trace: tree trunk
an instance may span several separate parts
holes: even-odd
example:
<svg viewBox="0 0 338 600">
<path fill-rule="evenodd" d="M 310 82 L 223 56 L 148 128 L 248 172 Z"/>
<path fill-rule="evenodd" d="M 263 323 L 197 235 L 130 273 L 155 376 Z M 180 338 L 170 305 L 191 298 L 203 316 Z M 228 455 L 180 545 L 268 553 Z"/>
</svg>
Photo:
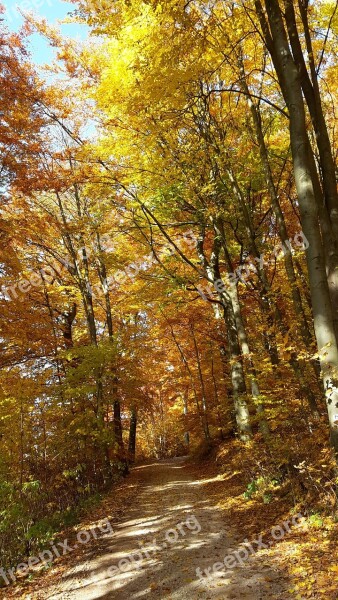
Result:
<svg viewBox="0 0 338 600">
<path fill-rule="evenodd" d="M 251 114 L 259 149 L 260 156 L 273 211 L 276 217 L 277 231 L 283 246 L 284 264 L 290 287 L 294 309 L 299 320 L 300 332 L 306 348 L 312 343 L 312 337 L 308 325 L 303 307 L 302 300 L 293 263 L 292 253 L 289 244 L 288 232 L 275 185 L 265 142 L 259 110 L 255 104 L 252 98 L 247 84 L 242 57 L 239 57 L 239 65 L 241 77 L 241 87 L 246 97 Z"/>
<path fill-rule="evenodd" d="M 209 281 L 215 286 L 222 304 L 226 328 L 230 358 L 231 377 L 234 407 L 235 415 L 239 437 L 243 441 L 248 441 L 252 436 L 252 430 L 250 422 L 250 416 L 247 401 L 247 392 L 241 353 L 238 338 L 235 318 L 232 306 L 228 295 L 215 284 L 221 281 L 219 266 L 219 256 L 221 245 L 220 237 L 215 234 L 212 254 L 209 262 L 206 258 L 204 251 L 204 227 L 202 227 L 201 233 L 197 241 L 197 251 L 202 265 Z"/>
<path fill-rule="evenodd" d="M 323 110 L 314 53 L 312 43 L 308 20 L 308 3 L 303 0 L 298 0 L 298 5 L 303 26 L 308 59 L 310 70 L 310 76 L 307 69 L 297 27 L 296 18 L 293 2 L 293 0 L 285 0 L 285 18 L 294 60 L 299 72 L 300 81 L 304 95 L 310 114 L 315 134 L 315 138 L 319 153 L 321 173 L 322 175 L 325 203 L 335 236 L 336 242 L 338 241 L 338 198 L 335 165 L 335 161 Z"/>
<path fill-rule="evenodd" d="M 319 226 L 317 205 L 314 192 L 309 155 L 304 103 L 299 78 L 299 73 L 291 55 L 283 22 L 281 11 L 277 0 L 266 0 L 265 4 L 271 32 L 269 43 L 273 44 L 273 59 L 290 115 L 290 135 L 295 181 L 298 197 L 302 227 L 309 244 L 306 253 L 314 320 L 314 325 L 325 393 L 329 422 L 331 442 L 338 459 L 338 428 L 336 422 L 338 403 L 338 388 L 337 384 L 338 364 L 338 350 L 335 336 L 331 302 L 325 268 L 324 253 Z M 256 5 L 261 3 L 256 0 Z"/>
<path fill-rule="evenodd" d="M 255 368 L 252 359 L 245 327 L 243 320 L 238 293 L 237 283 L 230 283 L 227 291 L 231 302 L 236 324 L 238 338 L 245 363 L 246 371 L 249 377 L 251 385 L 251 392 L 257 414 L 259 421 L 260 430 L 266 438 L 270 434 L 269 426 L 265 416 L 264 407 L 260 397 L 260 391 Z M 222 245 L 227 267 L 229 272 L 233 272 L 233 267 L 230 255 L 227 248 L 223 221 L 219 219 L 214 224 L 215 232 L 220 238 Z"/>
<path fill-rule="evenodd" d="M 137 411 L 135 406 L 132 406 L 131 411 L 130 424 L 129 439 L 128 454 L 128 458 L 130 463 L 135 463 L 136 444 L 137 422 Z"/>
</svg>

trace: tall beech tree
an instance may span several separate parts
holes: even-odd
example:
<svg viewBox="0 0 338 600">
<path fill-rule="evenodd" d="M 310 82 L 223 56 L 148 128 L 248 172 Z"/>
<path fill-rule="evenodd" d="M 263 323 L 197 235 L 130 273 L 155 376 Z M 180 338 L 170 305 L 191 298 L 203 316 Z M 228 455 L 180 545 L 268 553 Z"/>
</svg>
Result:
<svg viewBox="0 0 338 600">
<path fill-rule="evenodd" d="M 263 37 L 272 59 L 289 113 L 289 128 L 295 180 L 298 197 L 302 228 L 308 240 L 307 259 L 315 331 L 328 412 L 331 440 L 336 453 L 338 452 L 338 428 L 336 422 L 336 410 L 338 406 L 337 370 L 338 366 L 338 348 L 334 324 L 337 312 L 334 292 L 330 293 L 328 279 L 331 280 L 331 271 L 337 269 L 337 263 L 330 264 L 328 276 L 325 267 L 325 246 L 330 245 L 330 239 L 321 236 L 319 217 L 319 208 L 320 198 L 316 198 L 315 173 L 312 165 L 310 144 L 307 131 L 305 104 L 302 91 L 311 107 L 311 112 L 319 146 L 321 160 L 327 156 L 328 161 L 322 170 L 324 185 L 326 192 L 326 209 L 328 213 L 328 224 L 334 235 L 336 215 L 338 210 L 336 183 L 332 181 L 332 156 L 318 92 L 318 83 L 311 56 L 310 63 L 314 78 L 312 82 L 317 92 L 311 96 L 307 88 L 310 82 L 305 66 L 300 44 L 296 31 L 294 8 L 292 2 L 286 2 L 285 25 L 282 10 L 278 1 L 265 2 L 267 20 L 259 0 L 255 3 L 262 30 Z M 306 23 L 307 15 L 307 5 L 300 2 L 302 18 L 306 28 L 305 34 L 308 39 L 309 31 Z M 290 44 L 287 35 L 287 28 L 290 36 Z M 313 53 L 308 44 L 308 48 L 313 58 Z M 328 247 L 327 254 L 331 252 Z"/>
</svg>

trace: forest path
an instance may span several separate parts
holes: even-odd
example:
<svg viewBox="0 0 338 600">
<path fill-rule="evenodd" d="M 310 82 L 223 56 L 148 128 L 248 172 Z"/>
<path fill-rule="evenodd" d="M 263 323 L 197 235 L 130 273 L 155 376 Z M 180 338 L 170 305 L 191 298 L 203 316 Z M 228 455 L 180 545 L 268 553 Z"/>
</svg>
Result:
<svg viewBox="0 0 338 600">
<path fill-rule="evenodd" d="M 267 550 L 263 550 L 263 554 L 254 552 L 240 561 L 232 554 L 231 568 L 226 568 L 221 564 L 226 556 L 237 551 L 243 556 L 243 543 L 246 537 L 245 531 L 234 530 L 231 514 L 218 506 L 224 497 L 224 482 L 216 472 L 203 472 L 203 467 L 195 466 L 181 457 L 135 467 L 129 476 L 110 493 L 100 508 L 100 518 L 112 514 L 110 521 L 114 531 L 99 535 L 80 548 L 55 562 L 50 570 L 29 585 L 29 591 L 18 596 L 8 589 L 5 598 L 16 597 L 39 600 L 141 600 L 146 598 L 152 600 L 201 600 L 254 599 L 279 598 L 285 600 L 292 597 L 288 591 L 290 583 Z M 88 523 L 81 522 L 78 531 L 88 530 Z M 202 575 L 209 568 L 209 578 Z M 199 568 L 202 578 L 195 574 Z"/>
<path fill-rule="evenodd" d="M 26 598 L 60 600 L 132 600 L 145 599 L 158 600 L 164 598 L 168 600 L 249 599 L 253 600 L 273 598 L 285 600 L 290 597 L 288 590 L 290 585 L 276 563 L 269 559 L 269 550 L 263 557 L 254 553 L 239 565 L 237 560 L 230 570 L 218 565 L 220 571 L 209 578 L 198 579 L 196 569 L 203 571 L 222 561 L 227 554 L 240 549 L 240 544 L 246 537 L 245 531 L 232 531 L 231 516 L 217 506 L 222 498 L 222 487 L 216 473 L 200 478 L 199 470 L 184 459 L 178 458 L 135 467 L 125 483 L 137 480 L 137 492 L 118 520 L 118 524 L 112 523 L 115 532 L 101 536 L 94 545 L 89 541 L 83 555 L 71 568 L 66 568 L 57 585 L 44 587 Z M 144 551 L 140 554 L 141 545 Z"/>
</svg>

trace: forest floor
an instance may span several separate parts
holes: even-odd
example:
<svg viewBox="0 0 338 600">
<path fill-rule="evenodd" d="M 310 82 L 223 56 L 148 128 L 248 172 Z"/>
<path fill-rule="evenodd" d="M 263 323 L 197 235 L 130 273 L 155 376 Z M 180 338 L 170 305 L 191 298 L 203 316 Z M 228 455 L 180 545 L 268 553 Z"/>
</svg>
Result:
<svg viewBox="0 0 338 600">
<path fill-rule="evenodd" d="M 14 587 L 9 587 L 0 593 L 2 599 L 14 598 L 60 600 L 137 600 L 142 598 L 175 600 L 268 599 L 338 598 L 337 557 L 335 540 L 319 539 L 321 533 L 307 530 L 305 520 L 297 518 L 293 526 L 290 514 L 281 509 L 274 511 L 270 505 L 253 512 L 243 498 L 243 487 L 233 472 L 218 473 L 214 462 L 206 461 L 197 464 L 182 458 L 145 463 L 134 468 L 129 476 L 115 487 L 98 507 L 71 532 L 64 532 L 72 551 L 54 561 L 49 569 Z M 75 544 L 77 532 L 94 528 L 108 518 L 113 530 L 83 544 Z M 318 560 L 317 567 L 314 560 L 305 561 L 300 548 L 309 543 L 308 550 L 314 548 Z M 332 557 L 336 562 L 326 563 L 326 555 Z M 252 544 L 250 548 L 242 544 L 248 540 Z"/>
</svg>

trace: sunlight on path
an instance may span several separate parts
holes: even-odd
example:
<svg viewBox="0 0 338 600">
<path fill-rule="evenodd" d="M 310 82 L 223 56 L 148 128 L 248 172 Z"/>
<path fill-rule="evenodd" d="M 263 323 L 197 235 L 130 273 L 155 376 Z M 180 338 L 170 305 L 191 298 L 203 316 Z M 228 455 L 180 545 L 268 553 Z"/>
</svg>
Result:
<svg viewBox="0 0 338 600">
<path fill-rule="evenodd" d="M 98 553 L 87 556 L 86 560 L 64 575 L 58 587 L 47 595 L 37 596 L 51 600 L 104 600 L 109 599 L 134 600 L 166 598 L 170 600 L 201 599 L 242 599 L 289 598 L 286 581 L 276 568 L 254 555 L 244 563 L 227 570 L 220 565 L 214 574 L 212 567 L 217 562 L 221 563 L 229 551 L 238 549 L 238 545 L 247 536 L 232 538 L 226 522 L 226 513 L 220 511 L 205 493 L 207 481 L 194 479 L 183 459 L 173 459 L 138 468 L 142 479 L 141 490 L 136 500 L 137 504 L 130 508 L 112 534 L 105 536 Z M 210 573 L 210 578 L 196 575 L 197 568 L 199 574 Z"/>
</svg>

